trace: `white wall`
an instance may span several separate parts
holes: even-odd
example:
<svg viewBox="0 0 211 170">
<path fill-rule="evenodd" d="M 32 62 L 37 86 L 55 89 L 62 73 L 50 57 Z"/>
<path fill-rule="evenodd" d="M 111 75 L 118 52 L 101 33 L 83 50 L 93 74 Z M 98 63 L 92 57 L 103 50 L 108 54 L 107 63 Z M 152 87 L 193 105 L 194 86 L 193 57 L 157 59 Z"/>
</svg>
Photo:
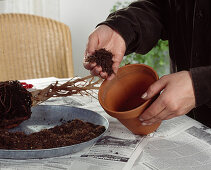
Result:
<svg viewBox="0 0 211 170">
<path fill-rule="evenodd" d="M 118 0 L 61 0 L 60 3 L 60 21 L 64 22 L 66 24 L 70 27 L 72 38 L 72 44 L 73 54 L 74 66 L 75 76 L 85 76 L 89 74 L 89 72 L 83 68 L 83 64 L 84 53 L 87 41 L 89 35 L 94 29 L 97 24 L 102 21 L 105 20 L 113 6 Z M 118 1 L 122 1 L 124 0 L 120 0 Z"/>
<path fill-rule="evenodd" d="M 37 15 L 51 18 L 56 20 L 60 20 L 60 7 L 59 9 L 60 4 L 60 0 L 0 0 L 0 13 L 20 13 L 33 14 Z"/>
</svg>

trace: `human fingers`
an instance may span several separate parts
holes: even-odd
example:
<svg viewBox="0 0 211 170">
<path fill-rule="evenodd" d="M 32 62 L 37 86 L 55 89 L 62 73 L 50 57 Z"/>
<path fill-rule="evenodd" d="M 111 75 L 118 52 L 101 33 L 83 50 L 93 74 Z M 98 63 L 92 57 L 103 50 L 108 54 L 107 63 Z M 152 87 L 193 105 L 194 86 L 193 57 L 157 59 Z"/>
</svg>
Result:
<svg viewBox="0 0 211 170">
<path fill-rule="evenodd" d="M 159 93 L 166 87 L 167 83 L 166 79 L 163 77 L 162 78 L 153 83 L 141 97 L 146 100 L 151 98 L 155 96 L 155 95 Z"/>
<path fill-rule="evenodd" d="M 97 65 L 98 66 L 95 66 L 91 71 L 90 69 L 90 74 L 94 76 L 99 76 L 100 74 L 101 71 L 102 73 L 102 67 L 101 67 Z"/>
<path fill-rule="evenodd" d="M 165 120 L 166 120 L 176 117 L 176 115 L 175 114 L 171 114 L 162 119 Z"/>
<path fill-rule="evenodd" d="M 108 77 L 107 80 L 112 80 L 115 76 L 114 72 L 113 74 L 110 74 L 112 75 Z"/>
<path fill-rule="evenodd" d="M 140 119 L 142 121 L 150 119 L 160 113 L 166 106 L 163 101 L 163 94 L 161 94 L 150 106 L 149 108 L 148 108 L 141 114 Z M 166 81 L 162 79 L 159 80 L 152 84 L 142 96 L 143 99 L 149 99 L 153 97 L 164 89 L 166 85 Z"/>
<path fill-rule="evenodd" d="M 114 73 L 113 73 L 109 76 L 108 76 L 107 80 L 112 80 L 115 76 L 118 70 L 120 62 L 115 62 L 112 67 Z"/>
<path fill-rule="evenodd" d="M 172 115 L 172 113 L 165 107 L 161 112 L 150 119 L 143 121 L 142 120 L 142 125 L 149 125 L 160 122 L 170 115 Z"/>
<path fill-rule="evenodd" d="M 172 108 L 168 108 L 168 105 L 163 111 L 154 117 L 148 120 L 143 121 L 142 124 L 143 125 L 150 125 L 157 122 L 161 122 L 163 120 L 167 120 L 175 117 L 180 116 L 186 113 L 185 110 L 180 110 L 182 109 L 176 110 L 172 110 Z"/>
<path fill-rule="evenodd" d="M 84 60 L 83 64 L 84 68 L 88 70 L 92 70 L 96 65 L 95 61 L 94 63 L 86 62 Z"/>
<path fill-rule="evenodd" d="M 139 119 L 143 122 L 151 119 L 161 113 L 166 107 L 165 103 L 162 100 L 162 95 L 161 95 L 148 107 L 150 108 L 148 108 L 140 115 Z"/>
<path fill-rule="evenodd" d="M 108 76 L 107 80 L 112 80 L 116 75 L 119 68 L 119 66 L 123 58 L 124 54 L 124 49 L 123 51 L 121 50 L 120 49 L 119 53 L 114 53 L 114 55 L 112 59 L 113 61 L 112 70 L 113 68 L 113 74 L 112 74 L 109 76 Z"/>
<path fill-rule="evenodd" d="M 106 72 L 100 72 L 100 74 L 101 78 L 106 79 L 107 79 L 108 75 Z"/>
<path fill-rule="evenodd" d="M 176 98 L 172 97 L 171 92 L 170 94 L 171 89 L 168 89 L 164 91 L 157 100 L 160 98 L 160 101 L 159 101 L 161 105 L 162 105 L 165 107 L 159 114 L 159 109 L 156 113 L 156 109 L 151 108 L 151 106 L 146 110 L 143 114 L 148 114 L 144 117 L 142 114 L 142 117 L 140 120 L 141 120 L 143 125 L 148 125 L 154 123 L 159 122 L 163 120 L 167 120 L 171 118 L 183 115 L 189 112 L 192 108 L 187 104 L 185 104 L 185 102 L 182 103 L 174 100 Z M 154 117 L 149 114 L 151 112 L 155 112 L 154 115 Z M 156 104 L 159 104 L 159 103 L 154 103 L 151 105 Z M 187 105 L 185 106 L 187 107 L 183 107 L 183 105 Z M 159 108 L 158 105 L 157 108 Z M 173 96 L 175 96 L 174 94 Z"/>
<path fill-rule="evenodd" d="M 193 90 L 192 83 L 189 73 L 187 71 L 183 71 L 181 72 L 175 73 L 171 75 L 165 76 L 164 77 L 160 79 L 164 82 L 164 89 L 161 94 L 156 101 L 141 115 L 141 119 L 140 120 L 144 123 L 151 123 L 162 120 L 166 120 L 175 117 L 186 114 L 187 113 L 192 109 L 194 108 L 195 104 L 195 99 Z M 155 108 L 153 111 L 151 106 L 157 107 L 159 106 L 154 106 L 155 102 L 159 99 L 161 105 L 165 106 L 165 111 L 157 112 Z M 153 114 L 147 113 L 148 109 L 151 112 L 155 111 L 155 113 Z M 148 97 L 150 96 L 149 94 Z"/>
</svg>

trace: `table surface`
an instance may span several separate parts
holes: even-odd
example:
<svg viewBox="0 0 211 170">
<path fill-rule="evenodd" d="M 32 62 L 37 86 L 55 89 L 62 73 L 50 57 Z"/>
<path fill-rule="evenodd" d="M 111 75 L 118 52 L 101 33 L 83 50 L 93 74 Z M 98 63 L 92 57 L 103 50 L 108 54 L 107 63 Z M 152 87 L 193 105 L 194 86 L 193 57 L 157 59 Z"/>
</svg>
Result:
<svg viewBox="0 0 211 170">
<path fill-rule="evenodd" d="M 147 136 L 147 143 L 145 147 L 140 149 L 138 158 L 134 156 L 135 160 L 132 160 L 132 166 L 128 166 L 129 169 L 172 169 L 211 169 L 211 129 L 190 118 L 189 119 L 186 115 L 166 121 L 164 121 L 156 132 Z M 77 163 L 77 168 L 74 168 L 71 156 L 63 158 L 50 158 L 47 160 L 18 160 L 0 159 L 0 169 L 83 169 L 84 162 L 80 163 Z M 102 115 L 108 119 L 111 124 L 120 124 L 117 120 L 113 118 L 106 114 L 100 105 L 97 99 L 89 96 L 73 95 L 75 96 L 66 97 L 58 99 L 59 98 L 54 98 L 50 99 L 42 104 L 55 105 L 75 106 L 77 107 L 92 110 Z M 35 89 L 42 89 L 51 83 L 57 81 L 61 82 L 65 82 L 69 79 L 59 79 L 52 77 L 49 78 L 25 80 L 25 82 L 33 84 Z M 96 161 L 93 161 L 88 169 L 108 169 L 108 167 L 97 164 L 91 166 Z M 120 127 L 127 131 L 127 129 L 122 126 Z M 124 131 L 122 129 L 122 134 L 120 135 L 124 135 Z M 57 164 L 60 160 L 62 164 Z M 131 134 L 132 137 L 136 135 Z M 110 130 L 112 131 L 112 125 Z M 118 169 L 124 169 L 122 167 Z M 95 96 L 97 93 L 95 91 Z M 126 133 L 130 133 L 129 131 Z"/>
</svg>

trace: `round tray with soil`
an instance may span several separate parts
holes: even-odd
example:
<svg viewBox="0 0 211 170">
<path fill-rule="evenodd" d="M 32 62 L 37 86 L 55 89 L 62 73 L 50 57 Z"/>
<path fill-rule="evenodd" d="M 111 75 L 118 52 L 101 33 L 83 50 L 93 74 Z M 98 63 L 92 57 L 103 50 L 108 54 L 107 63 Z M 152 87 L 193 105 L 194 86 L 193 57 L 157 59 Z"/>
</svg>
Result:
<svg viewBox="0 0 211 170">
<path fill-rule="evenodd" d="M 79 151 L 90 146 L 94 143 L 105 133 L 108 128 L 109 124 L 106 118 L 93 111 L 74 107 L 66 106 L 39 105 L 32 108 L 32 113 L 31 118 L 23 122 L 19 126 L 8 131 L 4 129 L 0 130 L 0 158 L 20 159 L 41 158 L 45 158 L 65 155 L 74 153 Z"/>
<path fill-rule="evenodd" d="M 11 132 L 8 130 L 13 128 L 17 129 L 22 127 L 22 122 L 29 122 L 33 119 L 28 120 L 32 115 L 37 115 L 31 112 L 33 106 L 35 106 L 47 100 L 52 97 L 62 97 L 69 96 L 76 94 L 90 95 L 89 90 L 98 89 L 95 85 L 101 81 L 100 79 L 95 81 L 91 75 L 83 78 L 74 78 L 61 85 L 57 82 L 55 84 L 51 84 L 44 89 L 38 90 L 31 92 L 27 91 L 21 84 L 19 81 L 10 81 L 0 82 L 0 147 L 0 158 L 14 158 L 18 159 L 39 158 L 64 155 L 72 152 L 71 149 L 64 150 L 55 154 L 50 153 L 45 151 L 46 155 L 36 151 L 41 150 L 45 150 L 51 148 L 50 150 L 54 150 L 54 148 L 63 148 L 70 145 L 72 146 L 81 145 L 79 149 L 74 148 L 74 152 L 83 149 L 86 144 L 80 145 L 83 143 L 89 143 L 88 140 L 93 141 L 101 136 L 107 128 L 108 123 L 107 121 L 106 126 L 98 124 L 98 122 L 94 123 L 88 121 L 84 122 L 76 116 L 77 120 L 69 119 L 59 125 L 56 125 L 50 129 L 44 130 L 30 134 L 25 134 L 24 130 L 30 129 L 29 127 L 25 127 L 21 130 L 15 132 Z M 90 62 L 95 62 L 102 67 L 102 69 L 110 75 L 113 73 L 112 66 L 113 62 L 112 60 L 113 54 L 105 49 L 99 49 L 101 50 L 96 50 L 92 57 L 87 59 Z M 34 127 L 40 125 L 35 121 Z M 30 150 L 34 152 L 23 152 Z M 87 114 L 85 117 L 90 118 Z M 74 132 L 69 134 L 68 131 Z M 77 127 L 80 123 L 81 127 Z"/>
</svg>

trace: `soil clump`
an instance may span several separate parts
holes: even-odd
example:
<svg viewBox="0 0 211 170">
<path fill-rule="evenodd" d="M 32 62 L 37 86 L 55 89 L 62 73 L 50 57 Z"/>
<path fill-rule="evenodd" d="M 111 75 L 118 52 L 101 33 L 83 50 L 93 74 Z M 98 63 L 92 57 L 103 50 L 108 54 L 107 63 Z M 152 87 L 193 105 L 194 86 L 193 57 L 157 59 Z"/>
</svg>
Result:
<svg viewBox="0 0 211 170">
<path fill-rule="evenodd" d="M 85 61 L 87 62 L 94 63 L 94 61 L 97 65 L 102 67 L 102 71 L 104 72 L 108 72 L 107 73 L 109 77 L 113 72 L 114 74 L 113 68 L 112 70 L 113 60 L 112 61 L 113 54 L 111 52 L 106 50 L 107 49 L 101 48 L 103 49 L 95 50 L 95 51 L 92 55 L 88 56 L 87 57 Z"/>
<path fill-rule="evenodd" d="M 0 128 L 10 128 L 14 127 L 21 122 L 22 122 L 22 120 L 30 118 L 31 114 L 32 114 L 31 109 L 32 102 L 31 99 L 31 93 L 25 89 L 19 81 L 6 81 L 4 82 L 0 82 Z"/>
<path fill-rule="evenodd" d="M 0 149 L 17 150 L 28 150 L 45 149 L 54 148 L 73 145 L 88 141 L 98 136 L 104 132 L 105 131 L 105 127 L 103 126 L 97 125 L 77 119 L 74 119 L 74 120 L 63 123 L 62 124 L 49 129 L 45 129 L 28 135 L 22 132 L 11 132 L 7 130 L 3 129 L 0 129 Z"/>
</svg>

